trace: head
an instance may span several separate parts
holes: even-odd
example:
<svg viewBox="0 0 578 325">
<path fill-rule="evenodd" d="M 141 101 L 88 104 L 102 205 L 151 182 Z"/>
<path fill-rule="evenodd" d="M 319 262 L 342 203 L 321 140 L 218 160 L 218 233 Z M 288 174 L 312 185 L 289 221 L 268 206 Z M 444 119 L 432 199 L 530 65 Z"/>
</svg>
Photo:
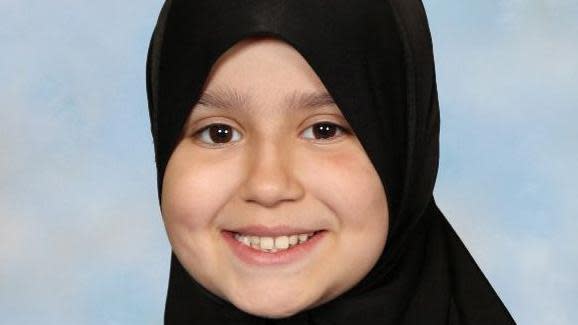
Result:
<svg viewBox="0 0 578 325">
<path fill-rule="evenodd" d="M 287 43 L 275 38 L 261 37 L 242 40 L 226 51 L 214 64 L 204 85 L 202 95 L 192 108 L 167 164 L 162 183 L 161 205 L 163 218 L 173 251 L 189 274 L 202 286 L 247 313 L 272 318 L 286 317 L 332 300 L 357 284 L 373 267 L 385 248 L 389 221 L 388 204 L 384 185 L 350 125 L 316 73 L 300 53 Z M 256 262 L 241 257 L 231 240 L 232 233 L 245 231 L 248 236 L 255 230 L 242 229 L 257 225 L 267 228 L 286 227 L 288 234 L 294 234 L 293 228 L 305 231 L 322 231 L 307 242 L 289 248 L 285 253 L 308 244 L 307 249 L 280 263 Z"/>
</svg>

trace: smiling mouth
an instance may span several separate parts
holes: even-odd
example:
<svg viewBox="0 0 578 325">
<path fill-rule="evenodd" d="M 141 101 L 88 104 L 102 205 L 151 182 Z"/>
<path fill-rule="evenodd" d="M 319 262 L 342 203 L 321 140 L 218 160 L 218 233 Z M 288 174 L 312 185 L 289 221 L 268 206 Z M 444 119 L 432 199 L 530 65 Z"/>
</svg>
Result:
<svg viewBox="0 0 578 325">
<path fill-rule="evenodd" d="M 223 237 L 228 246 L 237 258 L 245 264 L 255 267 L 280 266 L 292 264 L 300 261 L 304 261 L 319 248 L 329 232 L 328 230 L 323 230 L 289 235 L 267 236 L 243 235 L 235 231 L 226 230 L 222 230 Z"/>
<path fill-rule="evenodd" d="M 300 245 L 306 242 L 311 238 L 324 230 L 319 231 L 290 235 L 285 235 L 273 237 L 266 236 L 246 235 L 234 232 L 232 232 L 236 240 L 246 246 L 262 252 L 275 253 L 275 252 L 287 250 Z"/>
</svg>

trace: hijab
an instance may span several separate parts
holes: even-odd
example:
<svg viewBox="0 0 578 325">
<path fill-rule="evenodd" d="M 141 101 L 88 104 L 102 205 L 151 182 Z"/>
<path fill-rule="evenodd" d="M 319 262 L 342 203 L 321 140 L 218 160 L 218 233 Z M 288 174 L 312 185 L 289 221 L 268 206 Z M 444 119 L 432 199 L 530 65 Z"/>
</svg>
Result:
<svg viewBox="0 0 578 325">
<path fill-rule="evenodd" d="M 379 259 L 367 275 L 351 289 L 329 302 L 286 318 L 270 319 L 248 314 L 206 289 L 190 276 L 172 251 L 165 315 L 165 324 L 490 324 L 515 324 L 510 314 L 462 242 L 437 206 L 433 194 L 439 159 L 439 111 L 431 36 L 423 4 L 417 0 L 165 0 L 150 42 L 146 68 L 148 104 L 157 170 L 158 199 L 160 203 L 163 177 L 170 156 L 178 141 L 184 123 L 201 94 L 203 86 L 212 66 L 223 53 L 238 42 L 248 37 L 271 36 L 287 42 L 303 56 L 320 78 L 356 134 L 385 187 L 390 217 L 387 243 Z"/>
</svg>

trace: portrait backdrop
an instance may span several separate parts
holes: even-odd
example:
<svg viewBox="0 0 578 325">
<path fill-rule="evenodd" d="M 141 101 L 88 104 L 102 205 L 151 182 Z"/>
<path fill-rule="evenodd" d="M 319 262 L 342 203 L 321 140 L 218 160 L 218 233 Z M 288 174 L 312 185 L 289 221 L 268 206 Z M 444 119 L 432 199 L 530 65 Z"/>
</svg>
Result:
<svg viewBox="0 0 578 325">
<path fill-rule="evenodd" d="M 158 208 L 154 155 L 147 110 L 144 68 L 149 38 L 163 1 L 57 1 L 3 0 L 0 4 L 0 40 L 2 45 L 0 89 L 0 324 L 162 324 L 169 268 L 170 249 Z M 573 125 L 578 118 L 578 20 L 578 2 L 567 0 L 494 0 L 471 2 L 452 0 L 424 0 L 433 40 L 441 122 L 439 171 L 434 192 L 436 201 L 518 324 L 575 324 L 578 320 L 575 303 L 578 299 L 578 219 L 578 173 L 578 131 Z"/>
</svg>

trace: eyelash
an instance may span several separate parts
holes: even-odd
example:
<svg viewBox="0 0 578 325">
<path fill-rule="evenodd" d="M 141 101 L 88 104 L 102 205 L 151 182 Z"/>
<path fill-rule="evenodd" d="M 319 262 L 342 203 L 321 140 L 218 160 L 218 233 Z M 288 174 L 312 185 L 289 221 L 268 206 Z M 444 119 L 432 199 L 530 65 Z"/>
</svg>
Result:
<svg viewBox="0 0 578 325">
<path fill-rule="evenodd" d="M 307 130 L 317 125 L 326 125 L 333 126 L 337 128 L 336 135 L 330 136 L 329 140 L 323 139 L 313 139 L 315 140 L 325 142 L 330 142 L 334 139 L 351 133 L 348 129 L 338 124 L 332 122 L 326 121 L 321 121 L 315 123 L 306 129 Z M 214 123 L 206 126 L 200 129 L 193 134 L 194 139 L 199 139 L 202 135 L 204 133 L 214 126 L 227 126 L 236 131 L 236 129 L 225 123 Z M 210 143 L 203 141 L 200 142 L 211 147 L 220 147 L 228 145 L 230 143 Z"/>
</svg>

